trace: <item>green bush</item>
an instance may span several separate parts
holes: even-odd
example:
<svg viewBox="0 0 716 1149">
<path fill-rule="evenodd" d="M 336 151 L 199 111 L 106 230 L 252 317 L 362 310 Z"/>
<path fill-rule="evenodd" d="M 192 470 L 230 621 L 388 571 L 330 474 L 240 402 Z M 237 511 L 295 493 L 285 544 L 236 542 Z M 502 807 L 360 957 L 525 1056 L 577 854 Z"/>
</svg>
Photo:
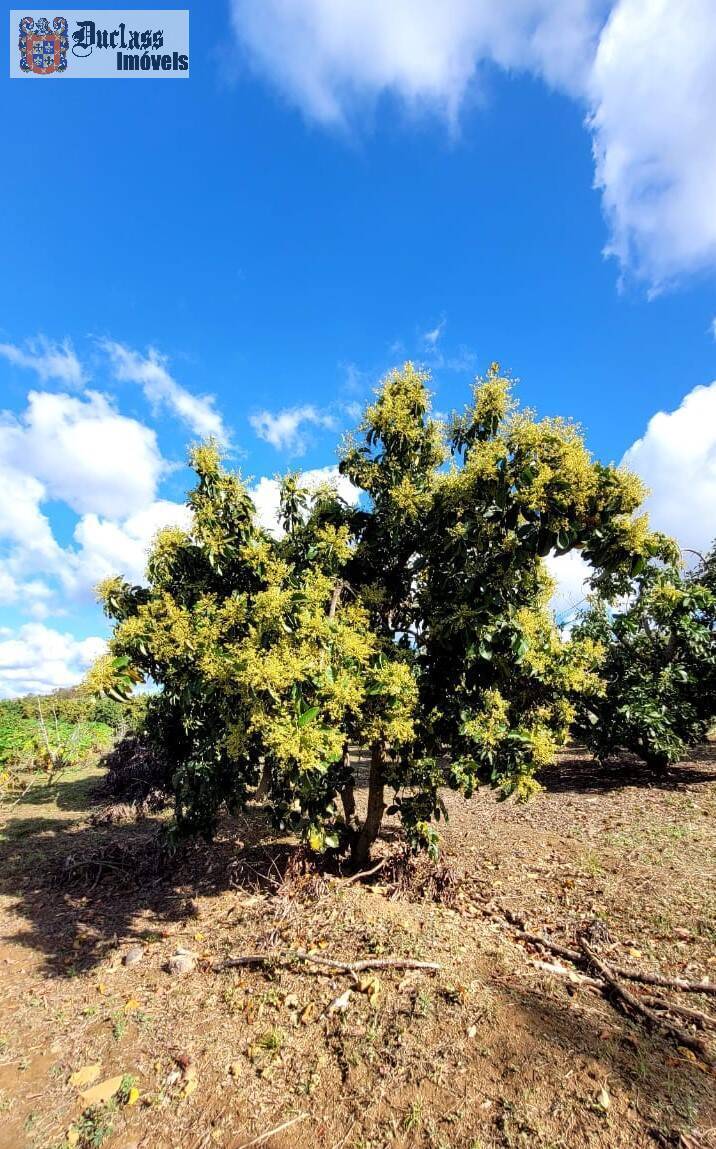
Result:
<svg viewBox="0 0 716 1149">
<path fill-rule="evenodd" d="M 606 654 L 600 674 L 600 693 L 580 697 L 577 703 L 576 732 L 601 760 L 623 750 L 629 750 L 657 769 L 681 759 L 687 748 L 702 740 L 716 716 L 716 594 L 713 551 L 692 574 L 684 574 L 677 564 L 648 563 L 634 579 L 633 591 L 626 604 L 615 610 L 603 601 L 595 601 L 573 631 L 579 637 L 588 637 L 604 645 Z"/>
<path fill-rule="evenodd" d="M 78 764 L 89 755 L 108 749 L 117 733 L 136 729 L 143 722 L 147 699 L 142 697 L 119 701 L 97 696 L 81 688 L 72 688 L 44 696 L 29 695 L 16 699 L 0 701 L 0 765 L 27 767 L 51 767 L 53 761 L 69 765 Z"/>
</svg>

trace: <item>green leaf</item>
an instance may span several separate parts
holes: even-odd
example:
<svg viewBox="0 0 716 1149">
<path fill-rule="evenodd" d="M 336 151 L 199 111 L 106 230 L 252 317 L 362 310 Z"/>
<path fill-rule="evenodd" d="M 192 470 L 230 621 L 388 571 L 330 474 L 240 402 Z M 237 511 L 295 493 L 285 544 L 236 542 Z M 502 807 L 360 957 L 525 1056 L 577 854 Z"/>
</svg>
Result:
<svg viewBox="0 0 716 1149">
<path fill-rule="evenodd" d="M 303 727 L 315 719 L 319 712 L 319 706 L 312 706 L 301 713 L 298 718 L 298 726 Z"/>
</svg>

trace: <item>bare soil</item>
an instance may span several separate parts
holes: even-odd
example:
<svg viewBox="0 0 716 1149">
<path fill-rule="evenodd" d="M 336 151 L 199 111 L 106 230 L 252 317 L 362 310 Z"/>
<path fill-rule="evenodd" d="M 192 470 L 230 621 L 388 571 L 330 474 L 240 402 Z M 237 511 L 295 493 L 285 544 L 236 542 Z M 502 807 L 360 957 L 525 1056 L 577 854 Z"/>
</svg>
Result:
<svg viewBox="0 0 716 1149">
<path fill-rule="evenodd" d="M 505 910 L 569 946 L 586 923 L 599 953 L 609 961 L 696 980 L 716 977 L 716 752 L 713 744 L 659 778 L 628 761 L 603 770 L 572 750 L 544 778 L 545 791 L 528 804 L 498 803 L 488 791 L 467 802 L 449 795 L 441 865 L 398 865 L 396 828 L 389 823 L 376 857 L 390 860 L 368 883 L 351 883 L 305 864 L 292 841 L 275 836 L 260 809 L 224 826 L 215 845 L 193 844 L 166 866 L 156 847 L 157 818 L 134 821 L 130 811 L 114 810 L 105 822 L 97 767 L 69 771 L 53 786 L 36 787 L 0 816 L 0 1149 L 58 1149 L 65 1144 L 120 1149 L 231 1149 L 262 1144 L 270 1149 L 489 1149 L 500 1146 L 545 1149 L 626 1149 L 716 1146 L 716 1076 L 695 1054 L 624 1014 L 601 993 L 559 971 L 558 960 L 518 940 Z M 399 957 L 440 962 L 439 972 L 377 970 L 359 983 L 345 974 L 298 963 L 219 971 L 226 955 L 300 950 L 340 959 Z M 88 1110 L 70 1076 L 94 1064 L 98 1081 L 130 1074 L 121 1098 Z M 180 947 L 197 956 L 196 968 L 184 975 L 166 972 L 165 963 Z M 716 1014 L 714 998 L 670 994 L 675 1000 Z M 137 944 L 144 950 L 137 964 L 124 965 L 123 957 Z"/>
</svg>

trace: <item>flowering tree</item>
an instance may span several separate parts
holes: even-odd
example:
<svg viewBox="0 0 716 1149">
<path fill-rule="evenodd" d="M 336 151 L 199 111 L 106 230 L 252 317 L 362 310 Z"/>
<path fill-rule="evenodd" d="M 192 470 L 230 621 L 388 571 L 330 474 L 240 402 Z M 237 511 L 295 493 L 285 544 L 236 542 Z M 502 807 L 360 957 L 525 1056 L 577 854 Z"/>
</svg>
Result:
<svg viewBox="0 0 716 1149">
<path fill-rule="evenodd" d="M 188 533 L 174 528 L 159 533 L 148 564 L 148 587 L 133 587 L 113 578 L 100 587 L 106 611 L 115 622 L 110 655 L 92 672 L 95 686 L 123 694 L 137 677 L 150 677 L 162 687 L 151 703 L 146 732 L 167 751 L 179 828 L 210 833 L 221 806 L 234 810 L 260 788 L 278 822 L 300 831 L 313 849 L 350 849 L 356 866 L 366 863 L 390 796 L 411 844 L 434 851 L 443 785 L 469 793 L 482 781 L 523 798 L 537 785 L 533 777 L 566 739 L 580 695 L 598 691 L 603 645 L 588 633 L 563 642 L 548 610 L 551 585 L 542 558 L 579 548 L 595 569 L 595 584 L 613 594 L 667 544 L 634 514 L 644 494 L 635 476 L 592 460 L 575 425 L 560 419 L 539 420 L 514 404 L 511 383 L 495 367 L 476 385 L 472 404 L 448 425 L 431 416 L 428 376 L 409 364 L 387 375 L 356 432 L 343 449 L 340 467 L 360 495 L 353 507 L 327 487 L 310 497 L 293 475 L 282 482 L 279 535 L 260 528 L 249 494 L 237 475 L 224 470 L 214 444 L 198 446 L 190 458 L 199 481 L 188 497 L 193 521 Z M 351 745 L 370 749 L 367 808 L 357 810 Z"/>
</svg>

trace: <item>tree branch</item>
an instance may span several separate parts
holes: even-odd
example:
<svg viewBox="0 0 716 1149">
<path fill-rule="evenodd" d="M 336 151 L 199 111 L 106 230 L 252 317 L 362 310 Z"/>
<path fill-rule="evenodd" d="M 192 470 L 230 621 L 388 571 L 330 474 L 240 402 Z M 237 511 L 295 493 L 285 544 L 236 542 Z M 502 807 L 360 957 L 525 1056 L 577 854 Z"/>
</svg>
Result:
<svg viewBox="0 0 716 1149">
<path fill-rule="evenodd" d="M 699 993 L 716 995 L 716 983 L 706 982 L 692 982 L 676 977 L 672 978 L 652 973 L 644 972 L 620 965 L 612 965 L 611 968 L 616 975 L 643 984 L 676 989 L 682 992 Z M 503 911 L 508 921 L 516 928 L 517 936 L 577 964 L 584 964 L 584 953 L 559 944 L 544 936 L 525 929 L 524 919 L 509 911 Z"/>
<path fill-rule="evenodd" d="M 370 969 L 414 969 L 434 972 L 443 968 L 439 963 L 419 961 L 413 959 L 391 958 L 370 958 L 347 962 L 329 958 L 322 955 L 314 955 L 302 950 L 280 952 L 276 954 L 250 954 L 229 957 L 213 967 L 216 973 L 226 969 L 248 966 L 270 966 L 278 964 L 290 965 L 296 962 L 306 962 L 333 969 L 352 975 Z"/>
<path fill-rule="evenodd" d="M 679 1044 L 695 1052 L 706 1064 L 713 1065 L 713 1060 L 709 1051 L 703 1042 L 692 1035 L 686 1030 L 656 1013 L 639 998 L 618 981 L 612 968 L 594 952 L 583 936 L 579 938 L 580 947 L 591 965 L 601 974 L 623 1006 L 647 1019 L 654 1026 L 661 1029 Z"/>
<path fill-rule="evenodd" d="M 360 881 L 378 872 L 386 865 L 387 859 L 383 859 L 370 869 L 366 870 L 360 871 L 343 879 L 345 885 Z"/>
</svg>

